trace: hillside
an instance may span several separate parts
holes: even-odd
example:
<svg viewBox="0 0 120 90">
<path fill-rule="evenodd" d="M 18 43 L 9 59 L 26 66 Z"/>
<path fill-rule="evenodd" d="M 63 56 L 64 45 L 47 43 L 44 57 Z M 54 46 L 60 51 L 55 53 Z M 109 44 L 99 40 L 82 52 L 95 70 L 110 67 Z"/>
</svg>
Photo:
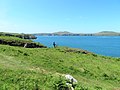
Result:
<svg viewBox="0 0 120 90">
<path fill-rule="evenodd" d="M 48 36 L 120 36 L 120 33 L 118 32 L 108 31 L 104 31 L 96 33 L 73 33 L 65 31 L 59 31 L 61 32 L 49 33 L 37 33 L 32 35 Z"/>
<path fill-rule="evenodd" d="M 22 34 L 17 33 L 13 33 L 5 32 L 0 32 L 0 36 L 9 36 L 16 37 L 24 39 L 37 39 L 37 37 L 35 37 L 35 36 L 31 34 L 27 34 L 21 33 Z"/>
<path fill-rule="evenodd" d="M 113 34 L 118 32 L 110 31 L 103 31 L 98 33 L 108 33 L 111 34 L 109 33 Z"/>
<path fill-rule="evenodd" d="M 69 48 L 65 47 L 49 48 L 27 48 L 10 46 L 4 45 L 0 45 L 0 90 L 60 90 L 59 87 L 66 87 L 64 79 L 63 75 L 68 74 L 69 74 L 76 78 L 78 82 L 76 87 L 75 90 L 120 90 L 120 58 L 113 58 L 109 57 L 101 56 L 82 50 Z M 61 90 L 65 90 L 67 89 L 63 89 Z"/>
<path fill-rule="evenodd" d="M 101 31 L 103 32 L 95 33 L 96 36 L 120 36 L 120 33 L 111 31 Z"/>
<path fill-rule="evenodd" d="M 54 32 L 53 34 L 72 34 L 70 32 L 66 31 L 62 31 L 58 32 Z"/>
<path fill-rule="evenodd" d="M 14 46 L 16 46 L 30 48 L 43 48 L 47 47 L 43 45 L 42 44 L 33 42 L 32 40 L 28 40 L 16 37 L 12 36 L 0 36 L 0 44 Z"/>
</svg>

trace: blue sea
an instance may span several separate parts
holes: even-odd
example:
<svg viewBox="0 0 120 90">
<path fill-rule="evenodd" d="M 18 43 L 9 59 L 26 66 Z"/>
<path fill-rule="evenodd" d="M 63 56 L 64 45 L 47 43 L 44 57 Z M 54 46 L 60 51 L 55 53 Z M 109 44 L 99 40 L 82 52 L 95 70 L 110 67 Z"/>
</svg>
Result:
<svg viewBox="0 0 120 90">
<path fill-rule="evenodd" d="M 120 36 L 37 36 L 37 40 L 36 38 L 35 42 L 39 42 L 49 47 L 53 47 L 52 44 L 53 42 L 57 42 L 55 43 L 59 46 L 65 46 L 74 48 L 78 48 L 90 51 L 91 52 L 101 55 L 108 56 L 116 57 L 120 57 Z"/>
</svg>

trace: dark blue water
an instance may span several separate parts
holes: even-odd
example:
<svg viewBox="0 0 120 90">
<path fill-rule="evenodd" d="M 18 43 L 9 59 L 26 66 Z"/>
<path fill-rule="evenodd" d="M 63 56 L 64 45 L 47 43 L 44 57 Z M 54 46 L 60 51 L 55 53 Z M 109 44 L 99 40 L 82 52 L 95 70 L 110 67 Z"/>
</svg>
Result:
<svg viewBox="0 0 120 90">
<path fill-rule="evenodd" d="M 39 42 L 40 42 L 45 45 L 49 47 L 52 47 L 52 43 L 55 42 L 56 42 L 58 46 L 66 46 L 74 48 L 78 48 L 86 50 L 102 55 L 116 57 L 120 57 L 120 36 L 37 36 L 38 38 L 34 41 Z"/>
</svg>

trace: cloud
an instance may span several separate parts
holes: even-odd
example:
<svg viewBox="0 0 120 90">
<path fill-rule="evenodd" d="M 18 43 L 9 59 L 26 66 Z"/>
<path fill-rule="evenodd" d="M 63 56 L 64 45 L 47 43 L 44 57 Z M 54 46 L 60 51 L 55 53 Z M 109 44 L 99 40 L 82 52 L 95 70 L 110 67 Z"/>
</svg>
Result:
<svg viewBox="0 0 120 90">
<path fill-rule="evenodd" d="M 23 24 L 19 24 L 15 22 L 7 21 L 3 20 L 5 21 L 0 21 L 0 32 L 7 32 L 20 33 L 33 33 L 43 31 L 45 31 L 44 28 L 37 26 L 30 25 L 28 24 L 29 25 L 24 24 L 23 26 Z"/>
<path fill-rule="evenodd" d="M 5 21 L 1 20 L 3 21 L 0 21 L 0 32 L 9 32 L 17 30 L 17 28 L 18 26 L 13 23 L 9 22 L 4 20 Z"/>
</svg>

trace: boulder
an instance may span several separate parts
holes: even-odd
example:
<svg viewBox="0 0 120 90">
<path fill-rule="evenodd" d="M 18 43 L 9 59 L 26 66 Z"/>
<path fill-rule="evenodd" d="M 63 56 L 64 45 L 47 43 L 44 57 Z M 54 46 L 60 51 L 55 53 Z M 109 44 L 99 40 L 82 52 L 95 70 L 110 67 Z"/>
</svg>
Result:
<svg viewBox="0 0 120 90">
<path fill-rule="evenodd" d="M 69 87 L 71 88 L 68 90 L 74 90 L 76 85 L 77 85 L 77 83 L 78 81 L 72 76 L 68 74 L 64 76 L 66 77 L 65 78 L 70 81 L 65 84 Z"/>
<path fill-rule="evenodd" d="M 66 75 L 65 76 L 66 80 L 67 79 L 72 83 L 77 83 L 77 80 L 72 76 L 68 74 Z"/>
</svg>

